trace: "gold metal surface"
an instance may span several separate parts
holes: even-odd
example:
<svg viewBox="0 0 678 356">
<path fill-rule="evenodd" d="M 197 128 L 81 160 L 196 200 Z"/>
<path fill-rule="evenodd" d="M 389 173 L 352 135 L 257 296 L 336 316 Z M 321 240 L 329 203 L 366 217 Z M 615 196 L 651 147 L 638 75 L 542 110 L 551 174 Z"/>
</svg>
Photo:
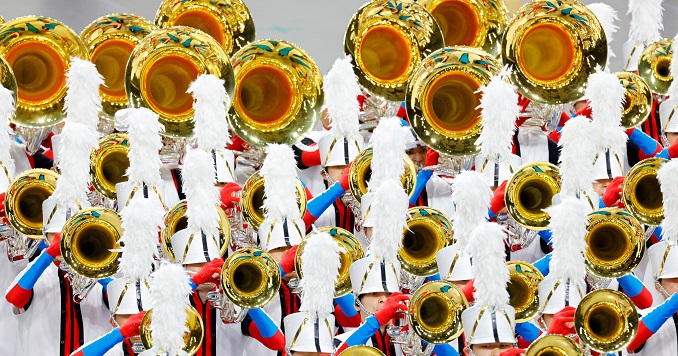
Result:
<svg viewBox="0 0 678 356">
<path fill-rule="evenodd" d="M 15 103 L 17 102 L 17 98 L 18 90 L 16 79 L 14 75 L 13 71 L 11 67 L 4 58 L 3 56 L 0 56 L 0 85 L 9 90 L 12 91 L 14 102 Z"/>
<path fill-rule="evenodd" d="M 576 332 L 581 341 L 595 351 L 605 353 L 616 352 L 626 347 L 633 339 L 637 332 L 639 324 L 639 315 L 632 301 L 623 293 L 607 289 L 592 291 L 583 298 L 577 307 L 574 320 Z"/>
<path fill-rule="evenodd" d="M 673 55 L 673 40 L 669 39 L 661 39 L 649 45 L 643 51 L 640 56 L 637 68 L 640 77 L 644 79 L 653 93 L 664 95 L 667 94 L 670 85 L 673 79 L 670 69 L 670 65 Z"/>
<path fill-rule="evenodd" d="M 620 72 L 615 73 L 626 90 L 625 95 L 624 109 L 622 117 L 622 125 L 628 129 L 638 126 L 645 121 L 650 114 L 652 103 L 652 92 L 646 82 L 639 76 L 633 73 L 627 72 Z"/>
<path fill-rule="evenodd" d="M 183 349 L 188 355 L 194 355 L 200 347 L 204 338 L 204 326 L 203 321 L 198 312 L 194 307 L 188 305 L 186 308 L 186 326 L 188 330 L 184 335 L 184 339 L 185 345 Z M 152 315 L 152 308 L 143 317 L 139 330 L 141 339 L 144 346 L 147 350 L 152 348 L 153 346 L 151 327 Z"/>
<path fill-rule="evenodd" d="M 658 225 L 664 220 L 663 197 L 658 179 L 657 178 L 657 173 L 661 165 L 669 160 L 661 158 L 649 158 L 635 164 L 627 174 L 622 187 L 622 198 L 626 208 L 639 222 L 648 225 Z"/>
<path fill-rule="evenodd" d="M 313 59 L 299 47 L 289 42 L 277 40 L 260 40 L 246 45 L 231 57 L 231 61 L 235 75 L 235 94 L 228 116 L 229 124 L 236 134 L 253 146 L 262 147 L 270 143 L 292 144 L 299 141 L 313 129 L 319 117 L 324 98 L 322 74 Z"/>
<path fill-rule="evenodd" d="M 535 0 L 523 6 L 511 20 L 504 35 L 501 54 L 504 62 L 512 69 L 511 80 L 525 97 L 536 102 L 550 104 L 564 104 L 578 100 L 583 96 L 588 77 L 598 67 L 604 68 L 607 60 L 607 39 L 599 21 L 587 7 L 575 0 L 561 0 L 557 1 Z"/>
<path fill-rule="evenodd" d="M 638 265 L 644 256 L 646 247 L 644 231 L 637 219 L 624 209 L 614 208 L 606 208 L 591 212 L 588 217 L 586 240 L 587 244 L 586 255 L 586 264 L 588 272 L 600 277 L 609 278 L 619 278 L 633 271 Z"/>
<path fill-rule="evenodd" d="M 584 354 L 580 347 L 573 341 L 565 336 L 557 335 L 547 335 L 537 339 L 530 345 L 525 354 L 527 356 L 583 356 Z"/>
<path fill-rule="evenodd" d="M 113 200 L 117 198 L 116 189 L 116 184 L 122 182 L 126 182 L 128 179 L 126 172 L 130 164 L 128 156 L 129 150 L 129 143 L 127 134 L 121 133 L 116 133 L 104 137 L 99 142 L 98 148 L 91 153 L 90 172 L 91 180 L 94 187 L 103 195 L 107 198 Z"/>
<path fill-rule="evenodd" d="M 435 19 L 422 5 L 409 1 L 376 0 L 365 4 L 354 14 L 345 33 L 344 52 L 354 58 L 354 70 L 361 86 L 376 95 L 392 101 L 404 101 L 406 92 L 407 83 L 423 58 L 444 46 L 443 35 Z"/>
<path fill-rule="evenodd" d="M 423 206 L 410 208 L 408 212 L 407 229 L 403 231 L 402 245 L 398 253 L 398 258 L 404 271 L 413 275 L 426 277 L 438 273 L 438 269 L 436 255 L 439 250 L 454 242 L 453 237 L 452 223 L 443 213 L 438 210 L 433 208 Z"/>
<path fill-rule="evenodd" d="M 249 177 L 243 186 L 240 203 L 240 205 L 243 216 L 250 226 L 256 231 L 264 220 L 264 215 L 263 206 L 265 197 L 264 180 L 259 171 L 257 171 Z M 305 189 L 300 180 L 297 180 L 296 193 L 300 214 L 300 218 L 304 217 L 306 211 L 307 199 Z"/>
<path fill-rule="evenodd" d="M 513 219 L 521 225 L 532 230 L 543 230 L 548 228 L 550 216 L 542 210 L 551 206 L 553 197 L 560 192 L 561 184 L 561 179 L 558 166 L 545 162 L 532 162 L 521 167 L 511 176 L 506 187 L 505 196 L 506 205 L 508 212 Z"/>
<path fill-rule="evenodd" d="M 280 270 L 277 262 L 266 251 L 256 248 L 247 248 L 238 250 L 226 260 L 223 266 L 221 276 L 221 285 L 222 289 L 231 301 L 236 305 L 242 308 L 252 309 L 253 308 L 261 308 L 278 295 L 281 281 Z"/>
<path fill-rule="evenodd" d="M 408 314 L 408 318 L 410 326 L 413 330 L 421 339 L 430 343 L 442 344 L 450 342 L 460 336 L 463 331 L 463 326 L 461 322 L 461 314 L 468 307 L 468 303 L 463 293 L 460 288 L 450 282 L 444 281 L 435 281 L 426 283 L 416 290 L 412 296 L 409 306 Z"/>
<path fill-rule="evenodd" d="M 540 271 L 531 264 L 523 261 L 514 260 L 514 261 L 507 262 L 510 278 L 507 288 L 510 298 L 509 303 L 515 310 L 515 318 L 516 322 L 525 322 L 534 318 L 537 314 L 539 310 L 538 285 L 544 278 Z"/>
<path fill-rule="evenodd" d="M 357 201 L 360 202 L 363 195 L 367 193 L 368 189 L 368 185 L 371 175 L 371 163 L 373 155 L 373 151 L 372 147 L 368 147 L 357 156 L 351 165 L 349 176 L 349 189 Z M 405 161 L 405 170 L 404 175 L 400 178 L 406 193 L 410 196 L 413 194 L 415 186 L 417 172 L 411 159 L 403 152 L 403 158 Z"/>
<path fill-rule="evenodd" d="M 346 349 L 340 354 L 343 356 L 385 356 L 385 354 L 375 347 L 363 345 L 356 345 L 358 346 L 353 346 Z"/>
<path fill-rule="evenodd" d="M 407 113 L 413 129 L 420 139 L 435 150 L 449 155 L 464 156 L 479 153 L 479 148 L 475 143 L 481 133 L 481 111 L 479 107 L 481 95 L 478 91 L 481 87 L 487 85 L 491 79 L 501 68 L 501 64 L 491 55 L 477 48 L 459 46 L 440 49 L 423 59 L 413 74 L 411 80 L 407 86 L 406 101 Z"/>
<path fill-rule="evenodd" d="M 32 169 L 24 172 L 13 180 L 7 188 L 4 203 L 6 214 L 11 226 L 24 235 L 35 238 L 42 237 L 43 219 L 42 205 L 43 201 L 50 197 L 56 187 L 56 182 L 59 176 L 58 174 L 50 170 L 40 169 Z"/>
</svg>

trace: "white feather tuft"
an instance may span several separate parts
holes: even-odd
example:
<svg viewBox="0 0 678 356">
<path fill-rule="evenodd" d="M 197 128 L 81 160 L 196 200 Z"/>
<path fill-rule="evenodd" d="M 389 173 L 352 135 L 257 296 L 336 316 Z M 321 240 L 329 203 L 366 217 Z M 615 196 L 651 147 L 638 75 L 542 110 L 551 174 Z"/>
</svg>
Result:
<svg viewBox="0 0 678 356">
<path fill-rule="evenodd" d="M 264 180 L 264 188 L 265 192 L 264 209 L 265 215 L 267 220 L 277 219 L 281 220 L 286 217 L 299 217 L 299 209 L 296 198 L 296 187 L 298 182 L 294 152 L 289 146 L 281 144 L 269 144 L 266 149 L 266 157 L 260 172 Z"/>
<path fill-rule="evenodd" d="M 98 144 L 98 138 L 96 132 L 83 124 L 75 122 L 67 122 L 61 133 L 62 143 L 59 154 L 60 159 L 58 164 L 61 175 L 57 182 L 57 186 L 52 195 L 56 201 L 58 205 L 71 207 L 79 204 L 83 204 L 88 201 L 87 194 L 89 192 L 90 172 L 90 156 L 91 152 Z"/>
<path fill-rule="evenodd" d="M 165 263 L 153 274 L 150 283 L 150 290 L 153 308 L 152 307 L 151 331 L 153 342 L 153 349 L 156 353 L 165 352 L 170 356 L 180 352 L 185 345 L 184 336 L 188 329 L 186 325 L 188 302 L 188 297 L 191 292 L 188 274 L 180 264 Z"/>
<path fill-rule="evenodd" d="M 120 239 L 121 244 L 124 245 L 121 249 L 123 253 L 120 261 L 119 272 L 133 280 L 140 280 L 149 276 L 152 271 L 152 266 L 158 251 L 157 247 L 158 241 L 158 232 L 164 225 L 164 210 L 153 200 L 143 198 L 139 193 L 129 201 L 128 206 L 121 212 L 123 234 Z"/>
<path fill-rule="evenodd" d="M 678 98 L 678 80 L 673 80 L 670 85 L 668 89 L 668 96 L 674 98 Z M 678 60 L 672 60 L 670 64 L 670 75 L 674 78 L 678 78 Z M 673 43 L 678 45 L 678 34 L 673 38 Z"/>
<path fill-rule="evenodd" d="M 15 167 L 13 158 L 11 156 L 11 148 L 13 140 L 11 136 L 12 135 L 12 131 L 9 125 L 10 118 L 14 115 L 15 107 L 13 92 L 0 84 L 0 163 L 2 163 L 10 174 L 10 178 L 14 173 L 14 169 Z"/>
<path fill-rule="evenodd" d="M 472 231 L 467 249 L 473 259 L 474 287 L 474 296 L 476 305 L 498 308 L 503 307 L 509 304 L 509 295 L 506 287 L 509 281 L 509 271 L 505 262 L 505 231 L 499 224 L 488 222 L 484 222 L 476 226 Z"/>
<path fill-rule="evenodd" d="M 593 127 L 596 137 L 591 139 L 599 144 L 598 151 L 608 148 L 611 153 L 622 154 L 626 149 L 626 142 L 628 138 L 621 123 L 625 96 L 625 89 L 615 74 L 603 72 L 599 69 L 589 76 L 587 87 L 585 92 L 585 96 L 590 102 L 590 106 L 592 110 L 592 115 Z"/>
<path fill-rule="evenodd" d="M 609 58 L 616 57 L 612 50 L 611 44 L 616 33 L 619 27 L 615 23 L 615 21 L 619 21 L 617 11 L 609 5 L 604 3 L 593 3 L 585 6 L 596 16 L 600 23 L 606 36 L 608 47 L 608 64 L 609 62 Z"/>
<path fill-rule="evenodd" d="M 130 149 L 128 156 L 130 163 L 127 173 L 129 180 L 139 186 L 144 183 L 150 187 L 160 187 L 162 183 L 160 172 L 162 165 L 159 152 L 162 147 L 162 139 L 159 133 L 164 131 L 164 127 L 159 121 L 158 115 L 152 111 L 146 108 L 131 108 L 129 109 L 122 109 L 131 111 L 128 118 L 129 127 L 127 133 L 130 140 Z"/>
<path fill-rule="evenodd" d="M 550 222 L 549 226 L 552 233 L 552 242 L 553 250 L 549 275 L 553 275 L 557 278 L 568 278 L 574 280 L 583 280 L 586 274 L 585 259 L 586 241 L 587 211 L 588 211 L 584 202 L 574 197 L 564 197 L 559 205 L 554 205 L 544 210 L 550 215 Z"/>
<path fill-rule="evenodd" d="M 372 238 L 370 245 L 370 250 L 372 255 L 385 261 L 395 261 L 402 242 L 403 231 L 407 228 L 407 224 L 409 200 L 399 180 L 392 179 L 383 182 L 377 189 L 370 210 L 374 217 L 374 224 Z"/>
<path fill-rule="evenodd" d="M 659 181 L 663 197 L 664 219 L 661 224 L 662 232 L 662 240 L 670 241 L 678 245 L 678 159 L 673 159 L 662 164 L 657 174 L 657 178 Z"/>
<path fill-rule="evenodd" d="M 583 116 L 577 116 L 566 123 L 562 130 L 559 145 L 561 147 L 560 162 L 560 169 L 562 180 L 561 192 L 562 196 L 575 196 L 581 192 L 587 192 L 592 189 L 593 173 L 593 165 L 598 149 L 597 144 L 589 136 L 593 129 L 591 121 L 587 118 Z"/>
<path fill-rule="evenodd" d="M 224 80 L 217 77 L 211 74 L 201 74 L 189 87 L 187 92 L 193 95 L 195 101 L 193 106 L 194 110 L 195 134 L 199 148 L 208 151 L 223 149 L 230 141 L 229 128 L 226 120 L 228 107 L 232 104 L 224 86 Z"/>
<path fill-rule="evenodd" d="M 75 57 L 72 57 L 70 64 L 70 68 L 66 74 L 67 78 L 66 85 L 68 89 L 65 98 L 64 110 L 68 121 L 80 123 L 93 130 L 96 131 L 99 120 L 99 114 L 101 107 L 101 99 L 99 93 L 100 86 L 104 85 L 104 80 L 92 62 Z"/>
<path fill-rule="evenodd" d="M 325 101 L 323 106 L 326 108 L 331 119 L 331 132 L 337 137 L 342 136 L 346 138 L 357 138 L 359 134 L 359 123 L 358 118 L 360 111 L 360 105 L 356 97 L 362 94 L 361 90 L 351 64 L 352 59 L 350 55 L 345 57 L 337 59 L 330 70 L 325 77 L 324 82 Z"/>
<path fill-rule="evenodd" d="M 473 171 L 464 171 L 457 176 L 452 182 L 452 201 L 456 208 L 453 226 L 454 236 L 457 242 L 462 250 L 467 247 L 471 233 L 475 227 L 487 220 L 488 216 L 488 207 L 493 194 L 491 189 L 480 172 Z"/>
<path fill-rule="evenodd" d="M 188 227 L 193 233 L 197 233 L 201 232 L 208 236 L 218 236 L 218 229 L 220 218 L 218 212 L 218 205 L 220 201 L 218 188 L 215 186 L 216 182 L 215 169 L 211 155 L 202 149 L 194 149 L 188 151 L 185 156 L 182 172 L 183 184 L 187 202 L 187 209 L 186 213 L 188 221 Z"/>
<path fill-rule="evenodd" d="M 407 140 L 406 133 L 402 128 L 400 119 L 396 117 L 381 119 L 378 125 L 375 129 L 371 138 L 372 142 L 373 152 L 371 167 L 372 174 L 367 186 L 371 189 L 377 189 L 381 184 L 387 180 L 394 179 L 399 180 L 404 173 L 405 169 L 405 163 L 403 156 L 406 149 L 406 144 Z"/>
<path fill-rule="evenodd" d="M 631 20 L 629 26 L 629 41 L 637 45 L 636 51 L 642 51 L 644 44 L 652 42 L 661 38 L 660 30 L 663 30 L 663 11 L 662 4 L 663 0 L 629 0 L 629 6 L 627 14 L 631 14 Z"/>
<path fill-rule="evenodd" d="M 324 318 L 333 312 L 333 305 L 332 301 L 334 297 L 335 285 L 339 276 L 339 270 L 341 266 L 341 258 L 340 254 L 343 250 L 327 232 L 320 232 L 309 237 L 305 245 L 301 258 L 302 262 L 303 276 L 300 285 L 302 292 L 300 311 L 308 312 L 315 317 Z"/>
<path fill-rule="evenodd" d="M 516 120 L 520 113 L 520 108 L 518 105 L 518 94 L 515 86 L 509 83 L 504 79 L 510 74 L 510 70 L 506 67 L 498 74 L 493 77 L 487 86 L 480 88 L 483 93 L 479 107 L 482 111 L 482 121 L 483 127 L 480 136 L 476 141 L 476 145 L 480 145 L 482 153 L 491 160 L 508 160 L 511 154 L 512 143 Z"/>
</svg>

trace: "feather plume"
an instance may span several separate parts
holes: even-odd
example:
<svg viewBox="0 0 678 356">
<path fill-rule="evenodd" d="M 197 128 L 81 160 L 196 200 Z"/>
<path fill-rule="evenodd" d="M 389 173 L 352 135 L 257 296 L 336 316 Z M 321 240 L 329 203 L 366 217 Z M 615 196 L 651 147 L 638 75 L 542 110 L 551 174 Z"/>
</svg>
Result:
<svg viewBox="0 0 678 356">
<path fill-rule="evenodd" d="M 162 162 L 159 155 L 159 151 L 162 147 L 162 139 L 159 133 L 164 131 L 164 127 L 159 121 L 158 115 L 152 111 L 146 108 L 133 108 L 129 109 L 122 109 L 130 111 L 128 119 L 129 127 L 128 132 L 128 136 L 130 140 L 130 149 L 128 156 L 130 163 L 127 173 L 129 180 L 137 185 L 145 184 L 151 187 L 159 187 L 162 183 L 160 172 L 162 166 Z"/>
<path fill-rule="evenodd" d="M 657 174 L 657 179 L 659 180 L 661 189 L 663 195 L 664 219 L 661 224 L 662 232 L 662 240 L 670 241 L 678 245 L 678 159 L 673 159 L 662 164 Z"/>
<path fill-rule="evenodd" d="M 104 80 L 97 70 L 95 65 L 90 61 L 81 59 L 74 56 L 71 60 L 70 67 L 66 75 L 67 79 L 66 84 L 68 88 L 66 94 L 64 108 L 66 115 L 68 121 L 80 123 L 93 130 L 96 131 L 99 120 L 99 113 L 101 109 L 101 99 L 99 93 L 100 86 L 104 84 Z"/>
<path fill-rule="evenodd" d="M 13 158 L 11 156 L 11 147 L 13 140 L 11 136 L 12 135 L 12 131 L 9 125 L 9 119 L 14 115 L 15 107 L 13 92 L 0 84 L 0 162 L 5 166 L 11 177 L 13 175 L 15 166 Z"/>
<path fill-rule="evenodd" d="M 673 80 L 670 85 L 668 91 L 668 95 L 672 98 L 678 98 L 678 80 Z M 674 78 L 678 78 L 678 60 L 672 60 L 670 64 L 670 75 L 674 77 Z M 678 44 L 678 34 L 675 34 L 677 35 L 673 38 L 674 44 Z"/>
<path fill-rule="evenodd" d="M 559 145 L 561 147 L 560 162 L 560 170 L 562 179 L 561 196 L 574 196 L 581 192 L 586 192 L 592 189 L 593 173 L 593 165 L 598 148 L 596 143 L 588 136 L 592 130 L 592 124 L 589 119 L 583 116 L 577 116 L 566 123 L 562 130 Z"/>
<path fill-rule="evenodd" d="M 209 153 L 201 149 L 194 149 L 188 151 L 185 156 L 182 172 L 183 184 L 186 196 L 187 204 L 187 209 L 186 213 L 188 221 L 188 226 L 194 234 L 201 231 L 208 236 L 218 236 L 218 227 L 220 219 L 218 212 L 218 205 L 220 201 L 218 188 L 216 186 L 215 170 L 212 158 Z"/>
<path fill-rule="evenodd" d="M 475 227 L 487 220 L 488 216 L 488 207 L 493 194 L 491 189 L 483 177 L 481 173 L 474 171 L 464 171 L 457 176 L 452 182 L 452 202 L 456 205 L 456 209 L 453 227 L 454 232 L 454 236 L 462 251 L 467 247 L 471 233 Z"/>
<path fill-rule="evenodd" d="M 506 287 L 510 278 L 508 269 L 505 262 L 505 246 L 504 242 L 506 231 L 496 223 L 484 222 L 473 229 L 468 246 L 468 251 L 473 259 L 473 271 L 475 279 L 473 284 L 475 288 L 474 295 L 476 304 L 482 306 L 487 306 L 496 308 L 503 307 L 509 304 L 509 295 Z"/>
<path fill-rule="evenodd" d="M 381 184 L 387 180 L 394 179 L 399 180 L 404 173 L 405 169 L 405 164 L 403 157 L 406 147 L 407 138 L 406 133 L 402 128 L 400 119 L 395 117 L 380 120 L 378 125 L 373 132 L 372 139 L 373 155 L 371 165 L 372 175 L 368 184 L 369 189 L 377 189 Z"/>
<path fill-rule="evenodd" d="M 629 0 L 629 6 L 627 14 L 631 14 L 631 20 L 629 26 L 629 41 L 640 46 L 635 51 L 642 51 L 643 44 L 652 42 L 661 38 L 660 30 L 663 30 L 663 11 L 662 4 L 663 0 Z"/>
<path fill-rule="evenodd" d="M 227 114 L 227 110 L 231 103 L 227 92 L 224 86 L 224 81 L 211 74 L 202 74 L 190 85 L 187 92 L 193 95 L 195 101 L 193 106 L 195 111 L 194 117 L 195 127 L 195 134 L 199 148 L 208 151 L 216 150 L 225 148 L 230 141 L 229 128 L 226 120 Z"/>
<path fill-rule="evenodd" d="M 621 122 L 625 97 L 625 89 L 615 74 L 603 72 L 599 68 L 596 72 L 590 75 L 585 93 L 585 97 L 590 101 L 592 112 L 593 129 L 597 137 L 592 140 L 599 143 L 598 152 L 606 148 L 612 153 L 620 154 L 626 150 L 626 142 L 628 138 L 622 125 Z"/>
<path fill-rule="evenodd" d="M 149 276 L 152 271 L 152 266 L 158 251 L 157 248 L 157 238 L 159 230 L 164 226 L 164 212 L 162 208 L 152 200 L 143 198 L 140 194 L 136 194 L 121 213 L 123 234 L 120 239 L 121 244 L 124 245 L 121 249 L 123 253 L 120 261 L 119 272 L 133 280 L 140 280 Z"/>
<path fill-rule="evenodd" d="M 476 141 L 476 145 L 480 145 L 482 153 L 491 160 L 508 160 L 511 154 L 512 143 L 516 120 L 520 113 L 520 108 L 517 103 L 519 98 L 515 86 L 505 81 L 510 72 L 506 66 L 502 71 L 492 78 L 488 85 L 481 88 L 482 96 L 479 107 L 482 111 L 482 121 L 483 127 L 480 136 Z"/>
<path fill-rule="evenodd" d="M 614 22 L 619 20 L 618 15 L 616 10 L 609 5 L 604 3 L 593 3 L 586 6 L 596 17 L 599 21 L 601 25 L 606 36 L 608 47 L 608 62 L 609 64 L 609 58 L 616 57 L 612 50 L 611 44 L 613 40 L 615 34 L 619 28 Z"/>
<path fill-rule="evenodd" d="M 587 245 L 585 241 L 587 221 L 587 210 L 584 202 L 574 197 L 564 197 L 559 205 L 554 205 L 544 210 L 550 215 L 550 229 L 552 233 L 552 240 L 553 250 L 549 276 L 553 275 L 557 278 L 568 278 L 574 280 L 584 280 L 586 273 L 584 253 Z"/>
<path fill-rule="evenodd" d="M 150 283 L 150 290 L 153 307 L 150 327 L 153 340 L 153 355 L 159 352 L 165 352 L 169 355 L 184 354 L 182 349 L 185 345 L 184 335 L 188 330 L 186 323 L 187 318 L 188 298 L 191 292 L 188 275 L 181 265 L 169 263 L 165 263 L 153 274 Z"/>
<path fill-rule="evenodd" d="M 302 299 L 300 311 L 308 312 L 315 317 L 323 318 L 332 313 L 333 309 L 333 305 L 332 301 L 334 297 L 335 285 L 339 276 L 339 269 L 341 266 L 341 258 L 340 254 L 343 250 L 333 239 L 327 232 L 321 232 L 313 235 L 308 238 L 301 257 L 302 261 L 303 277 L 300 283 L 302 291 Z"/>
<path fill-rule="evenodd" d="M 356 97 L 362 94 L 361 90 L 351 64 L 352 59 L 350 55 L 345 57 L 337 59 L 330 70 L 325 77 L 324 82 L 324 88 L 325 96 L 324 107 L 326 108 L 331 119 L 331 132 L 338 137 L 342 136 L 347 138 L 358 137 L 359 133 L 359 124 L 358 117 L 360 113 L 360 105 Z"/>
<path fill-rule="evenodd" d="M 399 180 L 391 179 L 383 182 L 376 190 L 374 199 L 371 205 L 371 214 L 374 214 L 374 224 L 372 238 L 370 245 L 370 250 L 372 255 L 385 261 L 395 261 L 400 247 L 401 247 L 403 232 L 407 227 L 409 200 Z"/>
<path fill-rule="evenodd" d="M 269 144 L 266 149 L 266 157 L 260 172 L 264 180 L 264 188 L 265 192 L 264 209 L 265 215 L 267 220 L 277 219 L 280 220 L 286 217 L 299 217 L 299 208 L 297 204 L 296 197 L 297 174 L 294 153 L 289 146 L 280 144 Z"/>
<path fill-rule="evenodd" d="M 59 154 L 60 159 L 58 164 L 61 174 L 55 190 L 52 195 L 59 206 L 74 206 L 78 203 L 83 204 L 88 201 L 87 194 L 89 190 L 90 174 L 90 156 L 91 152 L 98 143 L 98 138 L 96 132 L 83 124 L 75 122 L 67 122 L 61 133 L 62 143 Z"/>
</svg>

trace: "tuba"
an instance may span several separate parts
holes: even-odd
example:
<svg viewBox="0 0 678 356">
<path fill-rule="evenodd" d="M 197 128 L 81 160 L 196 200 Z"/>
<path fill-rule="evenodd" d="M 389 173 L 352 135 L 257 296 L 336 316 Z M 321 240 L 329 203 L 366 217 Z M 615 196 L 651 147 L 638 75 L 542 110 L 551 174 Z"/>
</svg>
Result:
<svg viewBox="0 0 678 356">
<path fill-rule="evenodd" d="M 624 110 L 622 116 L 622 125 L 628 129 L 638 126 L 646 120 L 650 113 L 652 105 L 652 92 L 650 88 L 643 78 L 633 73 L 627 72 L 618 72 L 616 74 L 622 84 L 625 88 Z"/>
<path fill-rule="evenodd" d="M 56 188 L 56 182 L 59 176 L 58 174 L 52 171 L 43 169 L 32 169 L 22 173 L 20 176 L 16 177 L 8 187 L 6 191 L 4 204 L 7 217 L 12 227 L 22 234 L 35 238 L 42 236 L 43 222 L 43 218 L 42 205 L 43 201 L 50 197 Z"/>
<path fill-rule="evenodd" d="M 194 355 L 200 347 L 204 338 L 204 326 L 203 321 L 198 312 L 194 307 L 188 305 L 186 308 L 187 319 L 185 325 L 187 329 L 184 338 L 185 345 L 183 349 L 188 355 Z M 149 351 L 153 346 L 151 325 L 152 311 L 154 310 L 150 309 L 144 316 L 141 322 L 139 330 L 140 335 L 144 348 Z"/>
<path fill-rule="evenodd" d="M 585 354 L 576 343 L 567 337 L 559 335 L 548 335 L 538 339 L 530 345 L 525 354 L 527 356 L 582 356 Z"/>
<path fill-rule="evenodd" d="M 453 235 L 452 224 L 448 218 L 441 212 L 435 209 L 428 207 L 414 207 L 409 209 L 408 214 L 407 229 L 403 232 L 402 245 L 398 253 L 398 260 L 400 261 L 403 271 L 415 276 L 424 277 L 433 275 L 438 273 L 438 269 L 436 255 L 438 251 L 453 242 Z"/>
<path fill-rule="evenodd" d="M 583 96 L 588 77 L 598 67 L 604 68 L 607 60 L 607 40 L 601 24 L 596 17 L 587 7 L 575 0 L 550 1 L 546 0 L 535 0 L 523 6 L 515 15 L 509 23 L 503 38 L 501 55 L 505 63 L 512 69 L 511 82 L 518 87 L 522 95 L 535 102 L 555 105 L 568 103 L 578 100 Z"/>
<path fill-rule="evenodd" d="M 507 184 L 505 195 L 505 200 L 508 213 L 517 223 L 532 230 L 545 230 L 548 226 L 550 216 L 542 210 L 552 205 L 551 204 L 554 196 L 560 192 L 561 180 L 558 167 L 552 164 L 545 162 L 532 162 L 521 167 L 512 175 Z"/>
<path fill-rule="evenodd" d="M 264 214 L 263 207 L 265 198 L 264 179 L 258 170 L 249 177 L 243 186 L 240 204 L 243 217 L 252 228 L 256 231 L 264 220 Z M 297 182 L 296 195 L 300 213 L 300 217 L 304 217 L 306 210 L 307 198 L 305 188 L 299 179 Z"/>
<path fill-rule="evenodd" d="M 0 84 L 6 89 L 12 91 L 14 103 L 18 102 L 17 101 L 17 97 L 18 89 L 16 79 L 11 66 L 9 64 L 4 58 L 3 56 L 0 56 Z M 0 24 L 0 31 L 2 27 Z"/>
<path fill-rule="evenodd" d="M 509 296 L 509 303 L 515 310 L 515 318 L 516 322 L 525 322 L 534 318 L 538 313 L 539 309 L 538 286 L 544 277 L 538 269 L 529 263 L 521 261 L 512 261 L 507 262 L 510 278 L 507 288 Z"/>
<path fill-rule="evenodd" d="M 666 95 L 673 78 L 671 74 L 670 66 L 673 55 L 673 40 L 667 39 L 662 39 L 647 46 L 643 51 L 640 56 L 638 64 L 638 70 L 639 76 L 645 80 L 652 92 L 661 95 Z"/>
<path fill-rule="evenodd" d="M 380 350 L 376 348 L 371 346 L 361 345 L 358 345 L 347 348 L 340 355 L 347 356 L 385 356 L 385 354 Z"/>
<path fill-rule="evenodd" d="M 663 197 L 657 177 L 657 173 L 662 163 L 669 161 L 662 158 L 649 158 L 635 164 L 627 174 L 622 187 L 622 198 L 627 210 L 641 223 L 648 225 L 659 225 L 664 218 L 663 201 Z"/>
<path fill-rule="evenodd" d="M 352 195 L 352 199 L 359 203 L 364 195 L 368 192 L 368 183 L 371 177 L 371 165 L 373 153 L 372 147 L 368 147 L 357 156 L 351 165 L 349 173 L 349 188 Z M 413 194 L 415 186 L 417 172 L 411 159 L 403 152 L 403 158 L 405 161 L 405 170 L 401 180 L 403 187 L 408 195 Z M 360 214 L 355 215 L 359 216 Z"/>
<path fill-rule="evenodd" d="M 99 193 L 109 200 L 116 200 L 116 184 L 128 180 L 126 172 L 130 164 L 128 157 L 129 149 L 129 142 L 127 134 L 121 133 L 116 133 L 104 137 L 100 140 L 98 148 L 92 152 L 91 156 L 90 173 L 92 183 Z"/>
<path fill-rule="evenodd" d="M 591 292 L 580 301 L 575 313 L 575 328 L 578 336 L 583 343 L 594 350 L 603 353 L 615 352 L 624 348 L 632 341 L 636 334 L 639 326 L 639 315 L 631 300 L 623 293 L 607 289 Z"/>
</svg>

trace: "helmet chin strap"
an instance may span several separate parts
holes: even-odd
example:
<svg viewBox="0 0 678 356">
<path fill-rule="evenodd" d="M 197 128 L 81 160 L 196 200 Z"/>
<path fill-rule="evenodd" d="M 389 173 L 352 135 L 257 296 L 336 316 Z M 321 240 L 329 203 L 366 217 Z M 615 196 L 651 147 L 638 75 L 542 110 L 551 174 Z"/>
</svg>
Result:
<svg viewBox="0 0 678 356">
<path fill-rule="evenodd" d="M 360 302 L 359 297 L 358 295 L 355 295 L 355 304 L 358 305 L 361 310 L 369 316 L 371 316 L 375 314 L 371 312 L 366 309 L 364 305 Z"/>
<path fill-rule="evenodd" d="M 670 295 L 661 284 L 659 279 L 655 275 L 655 285 L 664 298 L 667 299 L 671 296 Z"/>
</svg>

